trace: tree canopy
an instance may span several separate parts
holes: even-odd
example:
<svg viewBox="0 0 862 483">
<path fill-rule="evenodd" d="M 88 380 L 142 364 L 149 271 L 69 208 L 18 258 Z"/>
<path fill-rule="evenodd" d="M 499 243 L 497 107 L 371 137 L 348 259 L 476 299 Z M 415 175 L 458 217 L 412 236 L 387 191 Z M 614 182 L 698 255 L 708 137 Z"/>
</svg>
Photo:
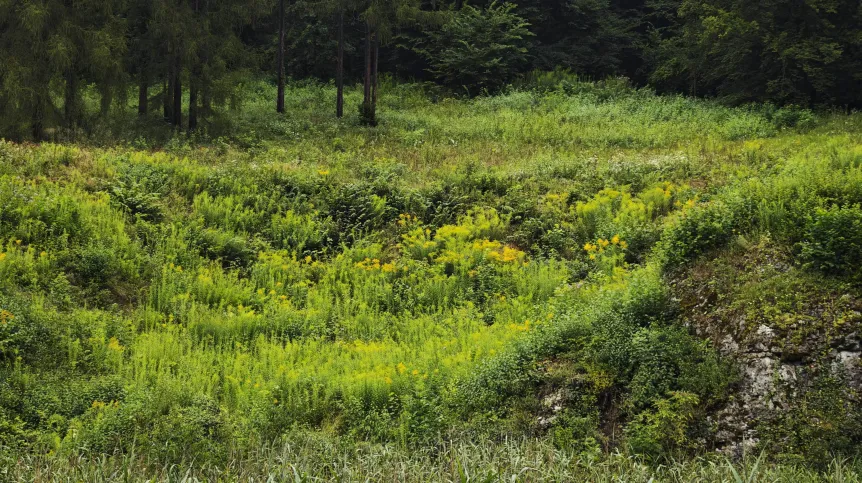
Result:
<svg viewBox="0 0 862 483">
<path fill-rule="evenodd" d="M 237 95 L 236 86 L 250 76 L 304 78 L 366 83 L 362 115 L 374 124 L 378 71 L 402 78 L 437 82 L 460 94 L 474 95 L 501 89 L 529 71 L 564 69 L 593 80 L 617 75 L 661 91 L 716 97 L 730 104 L 753 102 L 858 108 L 862 102 L 862 6 L 855 0 L 775 0 L 752 2 L 737 0 L 526 0 L 505 4 L 494 0 L 318 0 L 186 0 L 0 0 L 0 135 L 11 138 L 42 138 L 46 129 L 86 129 L 91 121 L 137 95 L 138 112 L 144 116 L 160 106 L 165 120 L 190 131 Z M 81 98 L 86 91 L 100 98 L 99 108 L 86 110 Z"/>
</svg>

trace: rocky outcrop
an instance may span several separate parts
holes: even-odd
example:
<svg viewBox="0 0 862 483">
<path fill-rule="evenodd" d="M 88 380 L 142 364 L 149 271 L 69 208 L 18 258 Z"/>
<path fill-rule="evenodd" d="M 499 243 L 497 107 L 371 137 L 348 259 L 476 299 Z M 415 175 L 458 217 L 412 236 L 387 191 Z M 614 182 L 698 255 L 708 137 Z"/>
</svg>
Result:
<svg viewBox="0 0 862 483">
<path fill-rule="evenodd" d="M 732 399 L 709 419 L 714 428 L 715 446 L 726 453 L 737 454 L 758 442 L 763 425 L 780 418 L 809 396 L 810 390 L 823 377 L 837 382 L 842 397 L 856 404 L 862 389 L 862 304 L 855 288 L 791 264 L 790 252 L 772 245 L 766 240 L 757 245 L 735 246 L 706 258 L 673 277 L 672 284 L 682 310 L 682 318 L 699 336 L 710 339 L 722 355 L 736 362 L 739 368 L 739 380 Z"/>
</svg>

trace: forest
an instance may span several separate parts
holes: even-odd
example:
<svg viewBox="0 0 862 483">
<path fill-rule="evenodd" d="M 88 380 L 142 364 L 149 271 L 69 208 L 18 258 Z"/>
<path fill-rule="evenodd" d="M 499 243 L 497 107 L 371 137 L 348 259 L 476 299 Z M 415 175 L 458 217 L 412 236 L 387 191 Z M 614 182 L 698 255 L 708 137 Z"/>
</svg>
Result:
<svg viewBox="0 0 862 483">
<path fill-rule="evenodd" d="M 458 0 L 0 0 L 0 482 L 224 481 L 657 482 L 862 481 L 862 112 L 862 3 L 842 0 L 527 0 L 511 3 Z"/>
<path fill-rule="evenodd" d="M 243 98 L 242 82 L 250 78 L 266 78 L 278 84 L 277 111 L 283 112 L 285 79 L 333 82 L 338 86 L 335 114 L 343 116 L 343 85 L 363 82 L 363 100 L 359 108 L 366 124 L 375 124 L 379 77 L 432 83 L 466 97 L 497 93 L 534 71 L 570 71 L 584 79 L 627 78 L 636 86 L 652 86 L 656 91 L 711 97 L 733 105 L 757 102 L 856 109 L 862 102 L 862 8 L 853 0 L 771 0 L 763 3 L 738 0 L 528 0 L 518 3 L 423 0 L 153 0 L 6 0 L 0 4 L 0 54 L 4 63 L 0 75 L 0 134 L 9 139 L 42 139 L 59 131 L 91 130 L 94 124 L 135 96 L 139 114 L 158 111 L 176 127 L 196 131 L 219 107 L 234 106 Z M 92 97 L 99 106 L 85 106 L 84 97 Z"/>
</svg>

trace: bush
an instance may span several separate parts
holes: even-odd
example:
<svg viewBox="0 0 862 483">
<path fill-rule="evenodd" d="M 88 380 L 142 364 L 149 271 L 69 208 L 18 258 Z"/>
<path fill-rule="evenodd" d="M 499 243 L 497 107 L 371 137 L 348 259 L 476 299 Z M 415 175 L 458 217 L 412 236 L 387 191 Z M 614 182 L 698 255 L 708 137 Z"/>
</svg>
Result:
<svg viewBox="0 0 862 483">
<path fill-rule="evenodd" d="M 733 234 L 741 214 L 738 209 L 723 200 L 717 200 L 698 206 L 684 213 L 676 222 L 669 225 L 665 230 L 657 247 L 658 254 L 666 268 L 673 268 L 702 254 L 709 249 L 716 248 L 730 239 Z"/>
<path fill-rule="evenodd" d="M 690 429 L 697 414 L 697 407 L 700 401 L 696 395 L 685 392 L 671 392 L 668 397 L 657 401 L 652 409 L 640 413 L 626 428 L 626 441 L 631 449 L 636 453 L 645 455 L 655 459 L 672 457 L 696 448 L 697 444 L 690 436 Z"/>
<path fill-rule="evenodd" d="M 862 266 L 862 208 L 858 205 L 843 207 L 834 205 L 827 209 L 820 208 L 808 216 L 805 222 L 805 239 L 799 244 L 802 258 L 810 266 L 824 273 L 845 276 L 862 277 L 858 269 Z"/>
</svg>

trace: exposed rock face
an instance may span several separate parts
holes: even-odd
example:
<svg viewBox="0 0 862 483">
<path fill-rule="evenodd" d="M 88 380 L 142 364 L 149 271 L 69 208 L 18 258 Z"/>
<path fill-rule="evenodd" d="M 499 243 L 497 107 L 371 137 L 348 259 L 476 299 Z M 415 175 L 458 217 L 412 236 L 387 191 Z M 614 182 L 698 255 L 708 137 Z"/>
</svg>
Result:
<svg viewBox="0 0 862 483">
<path fill-rule="evenodd" d="M 683 312 L 683 319 L 698 335 L 710 339 L 723 355 L 737 362 L 740 369 L 740 380 L 733 399 L 711 418 L 715 433 L 714 445 L 725 453 L 738 454 L 758 441 L 761 425 L 792 412 L 819 378 L 830 377 L 841 390 L 841 396 L 855 405 L 862 390 L 862 303 L 856 289 L 790 264 L 791 255 L 773 247 L 767 241 L 745 247 L 737 246 L 707 258 L 675 277 L 672 283 Z"/>
</svg>

